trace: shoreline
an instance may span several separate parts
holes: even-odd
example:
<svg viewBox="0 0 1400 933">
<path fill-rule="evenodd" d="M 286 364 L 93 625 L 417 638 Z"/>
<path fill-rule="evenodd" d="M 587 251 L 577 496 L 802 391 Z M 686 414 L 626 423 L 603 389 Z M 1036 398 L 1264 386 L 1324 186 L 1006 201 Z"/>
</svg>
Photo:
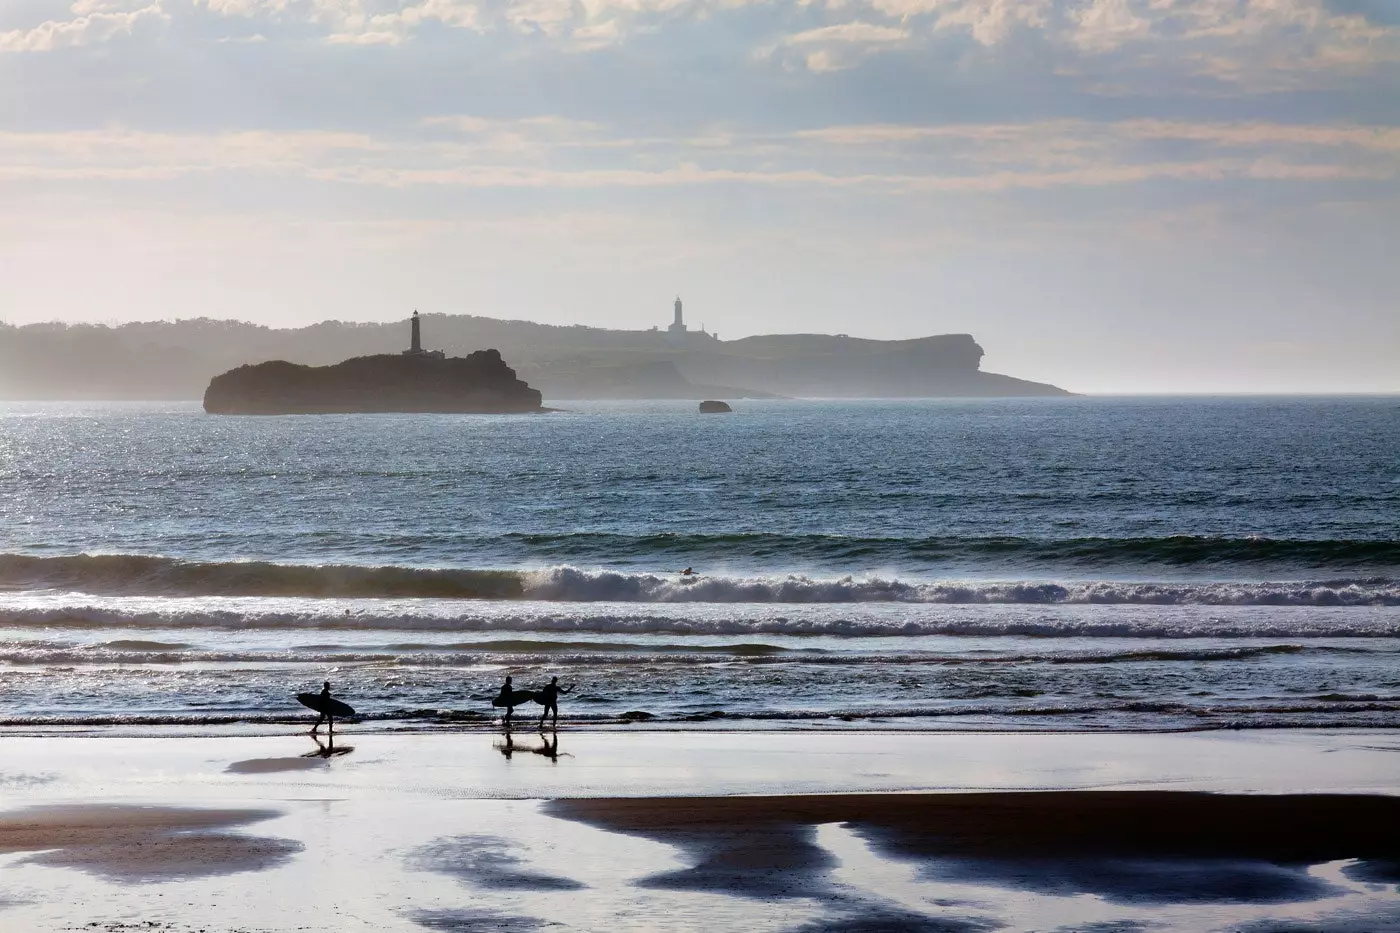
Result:
<svg viewBox="0 0 1400 933">
<path fill-rule="evenodd" d="M 1233 730 L 1202 732 L 979 732 L 656 730 L 650 731 L 567 729 L 542 732 L 533 726 L 507 733 L 499 728 L 445 732 L 381 732 L 349 726 L 337 730 L 332 751 L 298 727 L 270 734 L 230 731 L 217 735 L 70 733 L 26 735 L 0 730 L 0 784 L 4 806 L 97 799 L 145 798 L 153 774 L 180 800 L 233 799 L 261 794 L 258 782 L 229 777 L 235 764 L 257 772 L 259 761 L 312 761 L 289 789 L 314 793 L 331 788 L 349 798 L 411 775 L 417 794 L 470 798 L 652 797 L 883 792 L 939 792 L 1157 789 L 1236 793 L 1400 793 L 1400 732 L 1393 730 Z"/>
</svg>

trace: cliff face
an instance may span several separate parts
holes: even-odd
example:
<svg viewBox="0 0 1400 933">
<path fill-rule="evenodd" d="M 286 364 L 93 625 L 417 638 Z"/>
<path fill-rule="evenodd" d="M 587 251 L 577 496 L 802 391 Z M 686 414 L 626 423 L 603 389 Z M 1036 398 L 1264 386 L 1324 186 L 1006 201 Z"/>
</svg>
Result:
<svg viewBox="0 0 1400 933">
<path fill-rule="evenodd" d="M 204 395 L 204 410 L 218 414 L 310 414 L 371 412 L 508 413 L 540 411 L 542 395 L 520 380 L 496 350 L 484 350 L 459 358 L 395 355 L 365 356 L 320 368 L 278 361 L 240 367 L 213 378 Z"/>
<path fill-rule="evenodd" d="M 979 365 L 984 352 L 970 335 L 956 334 L 901 341 L 881 341 L 822 335 L 786 335 L 749 338 L 721 344 L 717 349 L 693 353 L 680 361 L 680 369 L 691 381 L 739 385 L 787 396 L 808 397 L 913 397 L 953 395 L 1005 394 L 1003 385 L 1000 392 L 983 383 Z M 1059 394 L 1055 388 L 1024 382 L 1022 389 L 1029 394 Z"/>
</svg>

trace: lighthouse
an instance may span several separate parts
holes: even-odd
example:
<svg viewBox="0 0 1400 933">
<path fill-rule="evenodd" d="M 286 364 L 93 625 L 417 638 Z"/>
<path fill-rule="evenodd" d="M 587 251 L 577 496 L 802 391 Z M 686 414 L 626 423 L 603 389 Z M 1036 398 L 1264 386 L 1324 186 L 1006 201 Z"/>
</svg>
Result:
<svg viewBox="0 0 1400 933">
<path fill-rule="evenodd" d="M 411 333 L 410 348 L 401 352 L 405 356 L 443 359 L 445 354 L 441 351 L 426 351 L 422 348 L 420 319 L 419 312 L 415 310 L 410 320 L 411 326 Z"/>
<path fill-rule="evenodd" d="M 674 302 L 674 321 L 668 328 L 668 333 L 677 336 L 686 334 L 688 330 L 687 326 L 683 323 L 683 308 L 682 301 L 678 295 Z"/>
</svg>

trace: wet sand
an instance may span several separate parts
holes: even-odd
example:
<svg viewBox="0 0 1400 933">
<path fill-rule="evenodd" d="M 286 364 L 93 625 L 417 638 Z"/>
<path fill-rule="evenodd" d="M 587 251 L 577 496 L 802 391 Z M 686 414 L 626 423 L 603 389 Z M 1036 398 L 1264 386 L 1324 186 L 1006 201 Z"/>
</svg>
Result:
<svg viewBox="0 0 1400 933">
<path fill-rule="evenodd" d="M 525 930 L 840 933 L 924 931 L 1203 931 L 1377 933 L 1400 930 L 1400 739 L 1389 733 L 1174 736 L 920 736 L 624 735 L 563 732 L 556 748 L 536 735 L 407 736 L 360 734 L 330 759 L 307 737 L 171 739 L 0 738 L 0 930 L 326 931 Z"/>
<path fill-rule="evenodd" d="M 845 822 L 879 835 L 897 854 L 914 856 L 999 857 L 1231 858 L 1267 860 L 1282 863 L 1315 863 L 1348 858 L 1371 859 L 1400 856 L 1400 797 L 1373 795 L 1227 795 L 1190 792 L 1114 791 L 945 794 L 750 796 L 716 798 L 631 798 L 558 800 L 548 804 L 547 812 L 615 831 L 670 837 Z"/>
<path fill-rule="evenodd" d="M 263 870 L 282 862 L 304 847 L 294 840 L 236 834 L 226 830 L 273 818 L 277 810 L 224 810 L 106 805 L 70 805 L 32 808 L 0 814 L 0 853 L 35 852 L 27 861 L 42 865 L 82 869 L 110 879 L 135 882 Z"/>
<path fill-rule="evenodd" d="M 550 802 L 545 812 L 612 831 L 633 834 L 687 850 L 695 865 L 650 880 L 669 888 L 740 892 L 753 896 L 792 896 L 810 891 L 812 881 L 835 864 L 814 834 L 816 827 L 840 823 L 887 857 L 918 864 L 928 878 L 989 882 L 1066 895 L 1088 894 L 1114 901 L 1208 901 L 1276 903 L 1330 896 L 1330 886 L 1309 874 L 1311 866 L 1355 860 L 1349 874 L 1360 880 L 1400 882 L 1394 870 L 1400 855 L 1400 797 L 1373 795 L 1226 795 L 1189 792 L 1116 791 L 1102 792 L 768 796 L 715 798 L 577 799 Z"/>
</svg>

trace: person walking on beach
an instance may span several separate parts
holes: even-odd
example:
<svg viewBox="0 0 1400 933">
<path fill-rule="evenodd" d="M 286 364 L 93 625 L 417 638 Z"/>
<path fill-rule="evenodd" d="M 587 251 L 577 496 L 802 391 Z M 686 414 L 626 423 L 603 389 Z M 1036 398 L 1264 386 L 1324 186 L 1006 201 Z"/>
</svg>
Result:
<svg viewBox="0 0 1400 933">
<path fill-rule="evenodd" d="M 569 693 L 575 686 L 561 687 L 557 684 L 558 677 L 551 677 L 550 683 L 537 692 L 537 699 L 544 707 L 539 723 L 539 728 L 543 728 L 545 718 L 552 713 L 553 717 L 552 727 L 557 728 L 558 708 L 558 694 L 563 693 Z"/>
<path fill-rule="evenodd" d="M 318 711 L 318 718 L 310 731 L 311 735 L 316 736 L 323 721 L 328 724 L 328 733 L 333 737 L 333 716 L 329 711 L 329 703 L 331 699 L 330 682 L 325 681 L 319 695 L 321 707 Z"/>
<path fill-rule="evenodd" d="M 498 695 L 493 700 L 492 705 L 496 707 L 504 707 L 506 711 L 504 715 L 504 724 L 508 730 L 511 724 L 514 706 L 524 703 L 535 697 L 527 691 L 520 691 L 518 695 L 513 688 L 513 681 L 511 676 L 507 675 Z"/>
</svg>

